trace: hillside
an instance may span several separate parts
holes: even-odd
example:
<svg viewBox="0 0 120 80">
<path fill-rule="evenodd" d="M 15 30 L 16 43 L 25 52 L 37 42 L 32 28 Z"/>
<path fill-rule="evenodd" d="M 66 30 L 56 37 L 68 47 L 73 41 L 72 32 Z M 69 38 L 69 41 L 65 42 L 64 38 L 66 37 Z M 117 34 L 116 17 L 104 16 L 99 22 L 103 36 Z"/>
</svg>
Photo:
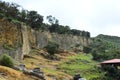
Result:
<svg viewBox="0 0 120 80">
<path fill-rule="evenodd" d="M 88 80 L 92 80 L 96 79 L 97 80 L 101 76 L 102 76 L 101 70 L 100 72 L 98 68 L 99 63 L 95 61 L 92 60 L 92 56 L 91 54 L 85 55 L 87 54 L 81 53 L 77 54 L 73 52 L 65 52 L 57 54 L 56 56 L 60 58 L 60 60 L 53 60 L 45 58 L 46 57 L 42 55 L 43 53 L 47 55 L 43 50 L 34 50 L 33 52 L 29 54 L 29 57 L 24 58 L 24 61 L 23 59 L 22 64 L 25 64 L 27 69 L 32 69 L 37 67 L 41 67 L 40 68 L 45 74 L 46 79 L 49 80 L 53 80 L 53 78 L 56 78 L 58 80 L 64 80 L 64 79 L 68 80 L 72 80 L 74 75 L 77 73 L 79 73 Z M 9 68 L 1 66 L 0 67 L 0 73 L 4 73 L 7 75 L 1 75 L 0 77 L 1 79 L 16 80 L 16 79 L 19 80 L 27 80 L 25 79 L 32 80 L 36 80 L 37 78 L 30 75 L 23 74 L 22 72 L 14 70 L 14 69 Z M 23 77 L 20 77 L 21 76 Z"/>
<path fill-rule="evenodd" d="M 116 36 L 103 35 L 99 35 L 96 37 L 92 38 L 93 42 L 93 43 L 89 45 L 91 47 L 92 51 L 91 53 L 93 54 L 94 60 L 102 61 L 105 60 L 116 58 L 120 58 L 120 38 Z"/>
<path fill-rule="evenodd" d="M 49 80 L 53 80 L 53 78 L 56 78 L 58 80 L 64 80 L 64 79 L 68 80 L 72 80 L 74 75 L 77 73 L 79 73 L 88 80 L 92 80 L 95 79 L 97 80 L 101 75 L 102 77 L 103 72 L 102 74 L 101 72 L 98 68 L 99 63 L 95 61 L 92 60 L 92 56 L 91 54 L 85 55 L 87 54 L 81 53 L 77 54 L 73 52 L 65 52 L 57 54 L 55 55 L 61 59 L 59 60 L 52 60 L 48 59 L 41 55 L 45 52 L 43 51 L 34 50 L 31 54 L 30 52 L 30 56 L 32 56 L 32 58 L 28 57 L 30 58 L 25 58 L 23 62 L 24 63 L 25 63 L 27 68 L 40 67 L 43 72 L 45 72 L 45 74 L 48 79 Z M 34 62 L 33 63 L 33 64 L 30 63 Z"/>
<path fill-rule="evenodd" d="M 117 48 L 119 49 L 120 47 L 120 37 L 116 36 L 113 36 L 100 34 L 100 36 L 99 34 L 96 38 L 100 39 L 109 43 L 112 43 L 110 44 Z"/>
<path fill-rule="evenodd" d="M 101 35 L 99 35 L 95 38 L 98 38 L 109 41 L 117 43 L 120 43 L 120 37 L 116 36 L 113 36 L 100 34 Z"/>
</svg>

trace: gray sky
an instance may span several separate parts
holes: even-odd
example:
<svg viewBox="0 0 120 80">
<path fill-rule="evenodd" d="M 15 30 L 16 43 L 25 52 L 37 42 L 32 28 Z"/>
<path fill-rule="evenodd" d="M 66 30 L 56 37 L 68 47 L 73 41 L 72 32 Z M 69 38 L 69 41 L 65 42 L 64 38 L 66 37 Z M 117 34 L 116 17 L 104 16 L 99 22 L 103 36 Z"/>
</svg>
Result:
<svg viewBox="0 0 120 80">
<path fill-rule="evenodd" d="M 45 19 L 47 17 L 45 16 L 51 15 L 55 17 L 59 20 L 59 23 L 63 25 L 67 25 L 71 27 L 69 28 L 82 30 L 89 31 L 91 34 L 91 36 L 95 36 L 99 34 L 103 34 L 110 35 L 120 36 L 120 0 L 2 0 L 4 1 L 11 2 L 11 1 L 16 3 L 20 5 L 24 8 L 28 10 L 34 10 L 38 11 L 38 13 L 44 16 Z"/>
</svg>

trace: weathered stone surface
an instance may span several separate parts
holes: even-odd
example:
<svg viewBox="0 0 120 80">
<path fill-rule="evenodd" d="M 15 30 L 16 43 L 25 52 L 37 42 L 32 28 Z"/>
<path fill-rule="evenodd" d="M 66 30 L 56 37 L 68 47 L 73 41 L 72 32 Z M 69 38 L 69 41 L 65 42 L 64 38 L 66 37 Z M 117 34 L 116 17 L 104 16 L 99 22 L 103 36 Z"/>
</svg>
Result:
<svg viewBox="0 0 120 80">
<path fill-rule="evenodd" d="M 50 41 L 51 41 L 55 42 L 59 44 L 61 49 L 66 49 L 66 50 L 70 49 L 75 46 L 77 45 L 75 44 L 80 44 L 81 46 L 85 46 L 89 44 L 91 42 L 90 38 L 89 38 L 82 36 L 76 36 L 65 34 L 50 33 L 45 31 L 43 32 L 39 30 L 34 30 L 22 23 L 20 24 L 15 24 L 6 20 L 2 19 L 0 21 L 0 54 L 5 53 L 9 54 L 11 56 L 17 60 L 18 59 L 23 59 L 23 56 L 29 54 L 29 51 L 30 53 L 32 47 L 36 47 L 38 49 L 45 47 L 48 43 Z"/>
<path fill-rule="evenodd" d="M 41 48 L 45 47 L 48 43 L 50 41 L 51 41 L 55 42 L 59 44 L 61 49 L 70 49 L 70 48 L 75 46 L 77 44 L 81 44 L 83 46 L 84 44 L 84 46 L 88 45 L 91 41 L 90 38 L 83 37 L 79 36 L 75 36 L 66 34 L 60 34 L 54 33 L 44 32 L 31 30 L 30 35 L 29 33 L 30 37 L 29 35 L 31 45 L 32 44 L 36 44 L 36 47 Z"/>
<path fill-rule="evenodd" d="M 23 44 L 22 49 L 22 59 L 24 55 L 28 55 L 30 51 L 29 36 L 27 26 L 24 24 L 21 25 L 22 37 Z"/>
<path fill-rule="evenodd" d="M 17 24 L 19 25 L 15 25 L 15 24 L 4 19 L 1 19 L 0 22 L 0 54 L 6 53 L 7 54 L 8 54 L 17 60 L 21 58 L 22 52 L 22 42 L 21 29 L 21 25 Z"/>
</svg>

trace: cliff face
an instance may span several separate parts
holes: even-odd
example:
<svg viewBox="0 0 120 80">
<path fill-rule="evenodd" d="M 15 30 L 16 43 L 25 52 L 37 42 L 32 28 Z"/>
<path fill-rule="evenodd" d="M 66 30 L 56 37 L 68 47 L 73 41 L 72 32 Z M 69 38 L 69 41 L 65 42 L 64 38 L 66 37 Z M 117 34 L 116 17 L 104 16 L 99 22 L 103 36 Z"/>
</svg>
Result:
<svg viewBox="0 0 120 80">
<path fill-rule="evenodd" d="M 24 24 L 22 24 L 21 27 L 22 39 L 23 43 L 22 50 L 22 59 L 24 54 L 25 55 L 29 54 L 30 50 L 29 37 L 28 29 L 26 25 Z"/>
<path fill-rule="evenodd" d="M 8 54 L 14 58 L 16 59 L 20 59 L 20 57 L 22 54 L 21 50 L 23 49 L 21 49 L 22 45 L 22 41 L 21 30 L 21 26 L 20 25 L 16 25 L 3 19 L 1 19 L 0 22 L 0 54 L 4 53 Z"/>
<path fill-rule="evenodd" d="M 6 53 L 10 55 L 16 59 L 20 59 L 24 56 L 23 55 L 29 54 L 29 53 L 31 49 L 31 47 L 41 48 L 45 47 L 48 43 L 49 41 L 53 41 L 59 44 L 62 49 L 70 49 L 70 48 L 75 46 L 76 44 L 80 44 L 82 46 L 84 45 L 85 46 L 89 44 L 91 40 L 90 39 L 90 38 L 78 36 L 75 36 L 66 34 L 62 35 L 64 34 L 51 33 L 47 32 L 43 32 L 39 30 L 36 30 L 38 31 L 32 29 L 24 24 L 15 24 L 11 22 L 4 20 L 0 20 L 0 54 L 5 53 Z"/>
<path fill-rule="evenodd" d="M 84 45 L 85 46 L 89 44 L 90 42 L 90 38 L 83 37 L 79 36 L 75 36 L 66 34 L 62 34 L 52 33 L 46 32 L 36 31 L 32 30 L 31 33 L 32 34 L 28 34 L 31 36 L 30 43 L 35 44 L 38 48 L 42 48 L 46 46 L 47 45 L 49 41 L 53 41 L 59 44 L 62 49 L 71 49 L 69 48 L 76 46 L 74 45 L 79 44 L 83 46 Z"/>
</svg>

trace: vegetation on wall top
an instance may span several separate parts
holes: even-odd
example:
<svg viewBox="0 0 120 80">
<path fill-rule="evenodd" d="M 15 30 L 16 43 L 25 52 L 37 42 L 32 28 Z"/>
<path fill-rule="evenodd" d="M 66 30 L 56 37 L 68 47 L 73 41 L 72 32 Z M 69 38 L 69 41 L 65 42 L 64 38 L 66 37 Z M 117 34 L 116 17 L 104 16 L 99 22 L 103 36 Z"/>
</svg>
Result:
<svg viewBox="0 0 120 80">
<path fill-rule="evenodd" d="M 60 34 L 71 34 L 73 35 L 86 37 L 90 38 L 90 33 L 85 31 L 82 31 L 74 29 L 70 29 L 70 27 L 68 26 L 64 26 L 59 24 L 59 20 L 54 17 L 50 15 L 46 17 L 46 18 L 50 24 L 43 23 L 43 16 L 38 13 L 38 12 L 33 10 L 31 11 L 26 10 L 22 8 L 21 7 L 21 6 L 15 3 L 11 3 L 3 1 L 0 0 L 0 19 L 5 18 L 9 21 L 19 22 L 23 22 L 30 26 L 32 28 L 36 30 L 40 30 L 39 29 L 43 31 L 50 31 L 51 33 L 54 32 Z"/>
</svg>

